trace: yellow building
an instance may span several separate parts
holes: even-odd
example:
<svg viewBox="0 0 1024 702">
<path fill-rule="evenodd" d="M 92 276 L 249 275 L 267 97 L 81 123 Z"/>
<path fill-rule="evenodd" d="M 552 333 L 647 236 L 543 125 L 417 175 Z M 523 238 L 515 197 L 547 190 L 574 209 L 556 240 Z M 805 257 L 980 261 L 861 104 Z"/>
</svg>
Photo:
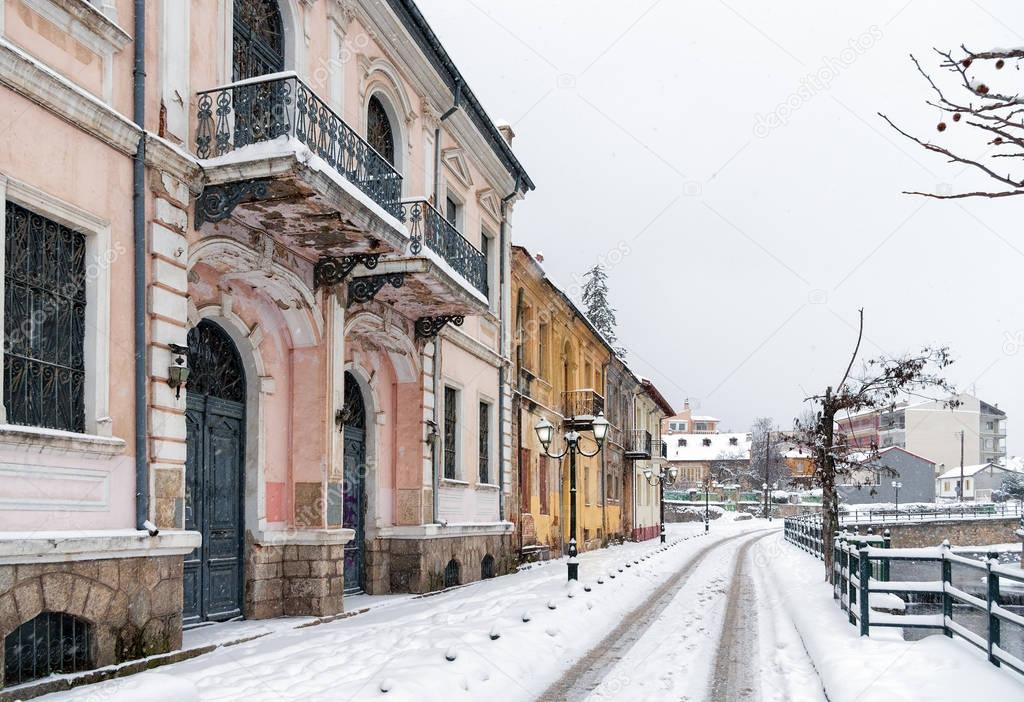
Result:
<svg viewBox="0 0 1024 702">
<path fill-rule="evenodd" d="M 572 417 L 591 417 L 604 411 L 606 370 L 614 352 L 565 293 L 547 278 L 539 261 L 521 246 L 513 246 L 511 273 L 512 278 L 515 380 L 512 409 L 514 456 L 517 461 L 517 500 L 514 509 L 521 552 L 525 556 L 546 550 L 553 556 L 562 552 L 569 539 L 570 470 L 568 457 L 558 460 L 548 457 L 536 436 L 535 427 L 543 417 L 557 428 L 550 452 L 559 453 L 564 447 L 563 435 Z M 604 469 L 606 458 L 604 451 L 594 457 L 577 456 L 577 541 L 580 552 L 602 546 L 610 534 L 621 534 L 622 515 L 619 485 L 608 485 L 608 474 Z M 581 448 L 591 453 L 596 447 L 588 431 L 581 427 Z"/>
</svg>

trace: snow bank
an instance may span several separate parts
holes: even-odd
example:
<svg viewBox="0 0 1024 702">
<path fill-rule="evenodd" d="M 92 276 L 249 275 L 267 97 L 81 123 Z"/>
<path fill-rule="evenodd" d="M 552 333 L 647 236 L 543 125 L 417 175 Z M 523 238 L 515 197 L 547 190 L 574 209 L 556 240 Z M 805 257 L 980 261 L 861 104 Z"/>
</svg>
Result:
<svg viewBox="0 0 1024 702">
<path fill-rule="evenodd" d="M 762 541 L 775 557 L 763 559 L 766 565 L 759 573 L 767 588 L 779 594 L 777 599 L 794 623 L 799 643 L 812 658 L 830 702 L 908 702 L 922 700 L 1024 700 L 1024 677 L 990 665 L 982 653 L 963 641 L 938 635 L 911 642 L 904 641 L 899 629 L 872 629 L 870 637 L 861 637 L 833 600 L 831 587 L 824 581 L 823 563 L 785 542 L 780 534 Z M 873 613 L 875 621 L 888 615 Z"/>
<path fill-rule="evenodd" d="M 109 698 L 121 702 L 200 702 L 199 692 L 193 683 L 164 673 L 147 672 L 114 681 L 113 695 Z M 78 694 L 82 695 L 83 691 L 79 689 Z M 104 699 L 99 696 L 95 699 Z M 86 697 L 82 699 L 92 699 Z"/>
</svg>

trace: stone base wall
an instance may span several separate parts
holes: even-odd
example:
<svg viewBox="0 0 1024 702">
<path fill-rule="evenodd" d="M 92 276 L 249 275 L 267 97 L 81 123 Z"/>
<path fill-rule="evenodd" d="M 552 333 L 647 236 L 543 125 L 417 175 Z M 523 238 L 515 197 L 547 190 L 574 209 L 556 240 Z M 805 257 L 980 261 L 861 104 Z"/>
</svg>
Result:
<svg viewBox="0 0 1024 702">
<path fill-rule="evenodd" d="M 370 594 L 398 593 L 403 592 L 419 594 L 444 589 L 445 567 L 453 557 L 460 565 L 459 585 L 480 580 L 482 576 L 482 561 L 487 554 L 494 558 L 494 575 L 499 576 L 513 572 L 519 563 L 511 534 L 414 539 L 375 539 L 369 542 L 366 555 L 367 562 L 365 587 Z"/>
<path fill-rule="evenodd" d="M 1020 537 L 1016 535 L 1016 530 L 1019 526 L 1019 519 L 1010 518 L 978 519 L 974 520 L 958 519 L 938 521 L 865 524 L 856 525 L 864 534 L 870 525 L 876 535 L 882 534 L 888 528 L 891 533 L 893 548 L 911 548 L 939 546 L 946 539 L 954 546 L 980 546 L 992 544 L 1016 542 Z"/>
<path fill-rule="evenodd" d="M 245 617 L 251 619 L 261 619 L 285 616 L 329 616 L 343 612 L 344 552 L 341 545 L 274 545 L 251 543 L 247 545 L 247 560 L 245 594 Z"/>
<path fill-rule="evenodd" d="M 90 623 L 92 635 L 90 659 L 98 667 L 179 649 L 182 642 L 183 556 L 161 556 L 21 565 L 0 565 L 0 638 L 4 638 L 22 624 L 45 612 L 64 612 Z M 3 686 L 3 650 L 0 648 L 0 687 Z"/>
</svg>

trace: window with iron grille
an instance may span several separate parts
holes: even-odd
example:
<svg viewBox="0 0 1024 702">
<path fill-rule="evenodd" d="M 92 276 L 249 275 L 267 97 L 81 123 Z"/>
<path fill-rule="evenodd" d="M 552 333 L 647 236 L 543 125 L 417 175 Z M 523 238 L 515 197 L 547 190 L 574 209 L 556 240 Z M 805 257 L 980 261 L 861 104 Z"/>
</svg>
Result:
<svg viewBox="0 0 1024 702">
<path fill-rule="evenodd" d="M 94 667 L 90 653 L 91 645 L 91 628 L 88 623 L 66 613 L 44 612 L 26 622 L 6 636 L 4 643 L 4 686 L 10 686 L 60 673 L 74 673 Z"/>
<path fill-rule="evenodd" d="M 485 402 L 479 402 L 479 483 L 490 483 L 490 405 Z"/>
<path fill-rule="evenodd" d="M 457 560 L 453 558 L 447 563 L 444 574 L 444 587 L 446 588 L 456 586 L 460 584 L 460 566 Z"/>
<path fill-rule="evenodd" d="M 8 423 L 58 429 L 81 433 L 85 430 L 84 392 L 85 388 L 84 352 L 86 297 L 86 244 L 85 235 L 7 201 L 5 214 L 4 373 L 4 401 Z"/>
<path fill-rule="evenodd" d="M 495 577 L 495 558 L 490 554 L 486 554 L 481 562 L 481 579 L 489 579 Z"/>
<path fill-rule="evenodd" d="M 457 478 L 458 429 L 457 425 L 458 407 L 458 391 L 450 387 L 444 387 L 444 478 L 453 480 Z"/>
</svg>

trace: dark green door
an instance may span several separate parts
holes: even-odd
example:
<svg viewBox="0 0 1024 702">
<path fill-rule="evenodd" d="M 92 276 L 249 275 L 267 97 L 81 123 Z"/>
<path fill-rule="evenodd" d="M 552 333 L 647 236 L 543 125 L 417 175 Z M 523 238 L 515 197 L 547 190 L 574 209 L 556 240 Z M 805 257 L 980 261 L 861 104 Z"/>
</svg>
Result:
<svg viewBox="0 0 1024 702">
<path fill-rule="evenodd" d="M 188 334 L 190 375 L 186 410 L 187 445 L 185 527 L 202 533 L 202 544 L 185 558 L 183 620 L 185 625 L 208 621 L 222 621 L 242 615 L 244 573 L 243 544 L 244 447 L 245 443 L 244 372 L 233 342 L 218 325 L 204 320 Z"/>
<path fill-rule="evenodd" d="M 355 530 L 355 537 L 345 547 L 344 574 L 346 594 L 356 593 L 364 590 L 365 548 L 365 508 L 366 504 L 365 483 L 366 462 L 365 457 L 365 410 L 361 392 L 356 381 L 350 373 L 345 373 L 344 438 L 344 471 L 343 526 Z"/>
</svg>

